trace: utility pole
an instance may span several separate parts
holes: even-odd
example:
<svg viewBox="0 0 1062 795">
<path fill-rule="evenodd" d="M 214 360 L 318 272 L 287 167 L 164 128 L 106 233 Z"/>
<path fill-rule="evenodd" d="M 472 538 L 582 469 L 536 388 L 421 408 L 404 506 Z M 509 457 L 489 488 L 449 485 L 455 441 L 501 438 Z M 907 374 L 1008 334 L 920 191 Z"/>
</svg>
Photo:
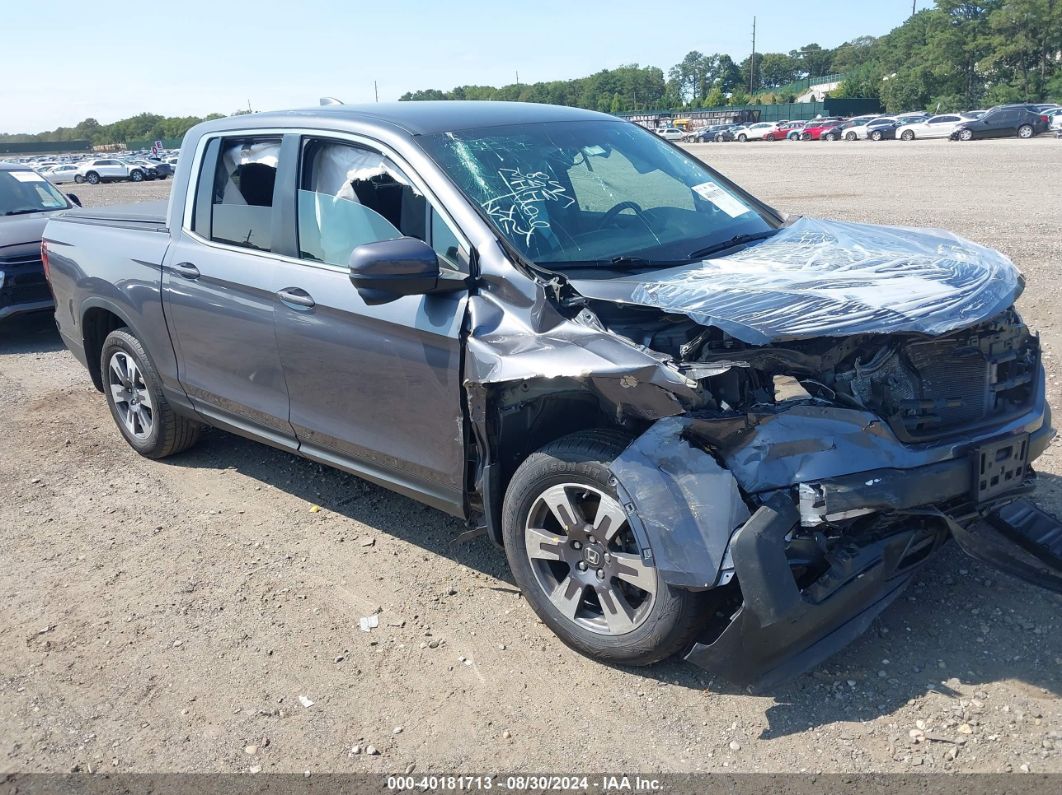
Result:
<svg viewBox="0 0 1062 795">
<path fill-rule="evenodd" d="M 375 100 L 377 103 L 379 102 L 378 89 L 377 81 L 375 79 L 374 81 L 374 88 Z"/>
<path fill-rule="evenodd" d="M 520 81 L 519 74 L 518 70 L 515 70 L 516 84 L 516 85 L 518 89 L 520 85 Z"/>
<path fill-rule="evenodd" d="M 750 69 L 749 92 L 751 98 L 754 88 L 755 65 L 756 45 L 756 18 L 754 15 L 752 30 L 752 53 L 750 59 Z"/>
<path fill-rule="evenodd" d="M 916 12 L 916 8 L 917 0 L 912 0 L 912 16 L 914 16 Z"/>
</svg>

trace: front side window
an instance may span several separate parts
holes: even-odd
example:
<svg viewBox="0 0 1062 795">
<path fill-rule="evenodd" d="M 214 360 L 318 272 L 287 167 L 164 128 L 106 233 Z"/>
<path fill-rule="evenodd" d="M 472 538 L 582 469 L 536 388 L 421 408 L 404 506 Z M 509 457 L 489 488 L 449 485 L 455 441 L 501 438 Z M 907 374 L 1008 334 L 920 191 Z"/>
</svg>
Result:
<svg viewBox="0 0 1062 795">
<path fill-rule="evenodd" d="M 648 131 L 630 123 L 615 121 L 583 121 L 530 124 L 464 130 L 421 137 L 418 141 L 495 228 L 525 258 L 555 268 L 609 266 L 618 258 L 641 260 L 647 265 L 687 261 L 702 249 L 722 243 L 738 235 L 768 231 L 778 225 L 700 161 L 680 153 Z"/>
<path fill-rule="evenodd" d="M 381 153 L 366 147 L 325 140 L 309 140 L 303 148 L 297 211 L 300 258 L 346 267 L 352 250 L 362 244 L 403 237 L 414 237 L 429 243 L 439 253 L 444 265 L 458 267 L 460 246 L 454 234 L 431 207 L 423 194 L 396 164 Z"/>
</svg>

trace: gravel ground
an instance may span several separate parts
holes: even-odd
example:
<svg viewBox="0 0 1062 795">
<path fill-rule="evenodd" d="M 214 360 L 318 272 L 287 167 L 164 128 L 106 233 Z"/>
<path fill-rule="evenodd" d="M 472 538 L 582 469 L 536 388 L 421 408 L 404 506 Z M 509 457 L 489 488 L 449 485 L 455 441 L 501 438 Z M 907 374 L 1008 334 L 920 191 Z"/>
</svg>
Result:
<svg viewBox="0 0 1062 795">
<path fill-rule="evenodd" d="M 61 345 L 48 318 L 37 316 L 0 327 L 0 414 L 5 434 L 0 473 L 8 491 L 0 506 L 0 771 L 401 771 L 598 770 L 657 771 L 1062 771 L 1062 631 L 1059 598 L 996 573 L 948 547 L 864 637 L 813 672 L 765 694 L 745 693 L 678 661 L 643 670 L 611 669 L 578 656 L 553 638 L 515 591 L 502 555 L 483 540 L 458 543 L 459 522 L 375 486 L 221 432 L 211 432 L 195 450 L 164 463 L 139 458 L 124 444 L 87 376 Z M 703 144 L 690 149 L 784 211 L 852 220 L 948 228 L 1011 255 L 1029 281 L 1020 309 L 1044 337 L 1053 403 L 1059 405 L 1062 195 L 1051 180 L 1062 171 L 1062 141 Z M 166 196 L 171 182 L 68 187 L 88 206 Z M 1041 460 L 1040 501 L 1062 515 L 1062 460 L 1055 446 Z M 360 632 L 357 619 L 380 609 L 378 629 Z"/>
</svg>

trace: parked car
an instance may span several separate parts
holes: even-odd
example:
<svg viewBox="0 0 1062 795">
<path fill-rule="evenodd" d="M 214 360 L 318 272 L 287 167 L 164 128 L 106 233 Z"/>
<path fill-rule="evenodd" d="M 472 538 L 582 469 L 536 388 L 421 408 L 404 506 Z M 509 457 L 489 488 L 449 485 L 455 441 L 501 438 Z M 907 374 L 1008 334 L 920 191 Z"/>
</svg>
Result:
<svg viewBox="0 0 1062 795">
<path fill-rule="evenodd" d="M 140 168 L 144 173 L 144 179 L 149 180 L 153 180 L 162 178 L 159 171 L 158 164 L 152 161 L 137 158 L 124 161 L 132 168 Z"/>
<path fill-rule="evenodd" d="M 721 129 L 717 131 L 714 141 L 718 142 L 731 142 L 735 140 L 737 131 L 744 128 L 744 124 L 733 124 L 723 125 Z"/>
<path fill-rule="evenodd" d="M 133 166 L 118 158 L 98 158 L 79 164 L 77 174 L 81 176 L 83 181 L 92 184 L 127 180 L 135 182 L 140 182 L 147 178 L 147 169 L 141 166 Z"/>
<path fill-rule="evenodd" d="M 657 129 L 657 135 L 669 141 L 676 141 L 681 140 L 685 137 L 685 132 L 679 128 L 675 127 L 663 127 Z"/>
<path fill-rule="evenodd" d="M 844 119 L 834 118 L 826 118 L 809 121 L 802 130 L 800 136 L 800 140 L 839 140 L 841 132 L 840 127 L 844 124 Z"/>
<path fill-rule="evenodd" d="M 889 118 L 872 121 L 865 126 L 866 138 L 872 141 L 891 140 L 896 139 L 896 132 L 899 125 L 896 119 Z"/>
<path fill-rule="evenodd" d="M 786 133 L 786 139 L 792 141 L 800 141 L 803 130 L 812 122 L 806 121 L 795 121 L 790 123 L 790 127 Z"/>
<path fill-rule="evenodd" d="M 1062 129 L 1062 108 L 1055 108 L 1057 109 L 1048 110 L 1044 113 L 1048 118 L 1048 125 L 1050 130 L 1058 130 Z"/>
<path fill-rule="evenodd" d="M 738 682 L 778 680 L 815 664 L 864 631 L 948 539 L 988 564 L 1058 591 L 1061 525 L 1026 497 L 1030 464 L 1052 440 L 1039 343 L 1012 308 L 1024 282 L 1006 256 L 947 233 L 800 218 L 792 223 L 695 157 L 616 117 L 582 110 L 520 103 L 421 102 L 228 116 L 190 130 L 168 203 L 75 212 L 49 222 L 43 243 L 63 341 L 88 370 L 123 437 L 137 453 L 159 459 L 189 448 L 208 423 L 350 472 L 463 518 L 502 546 L 527 603 L 562 640 L 584 654 L 614 664 L 648 664 L 676 654 Z M 600 173 L 627 175 L 604 186 Z"/>
<path fill-rule="evenodd" d="M 155 168 L 159 179 L 165 179 L 172 176 L 174 171 L 174 165 L 166 161 L 149 158 L 145 161 Z"/>
<path fill-rule="evenodd" d="M 687 137 L 688 141 L 700 143 L 714 142 L 718 133 L 729 128 L 729 124 L 718 124 L 699 128 L 690 132 Z"/>
<path fill-rule="evenodd" d="M 26 166 L 0 162 L 0 320 L 25 313 L 50 309 L 53 305 L 52 296 L 46 281 L 40 252 L 42 235 L 47 220 L 56 214 L 68 210 L 72 205 L 71 201 L 43 176 Z"/>
<path fill-rule="evenodd" d="M 800 121 L 788 121 L 786 122 L 778 122 L 774 130 L 769 130 L 764 134 L 763 139 L 768 141 L 783 140 L 789 139 L 796 140 L 796 138 L 789 138 L 794 132 L 798 138 L 799 132 L 804 127 L 804 122 Z"/>
<path fill-rule="evenodd" d="M 1003 107 L 990 111 L 980 118 L 961 122 L 955 128 L 949 137 L 953 140 L 967 141 L 981 138 L 1017 137 L 1023 139 L 1031 138 L 1047 129 L 1048 125 L 1047 117 L 1028 110 L 1022 107 Z"/>
<path fill-rule="evenodd" d="M 864 118 L 852 119 L 845 125 L 843 135 L 844 139 L 848 141 L 862 140 L 869 138 L 869 125 L 879 125 L 884 122 L 893 123 L 894 119 L 890 116 L 876 116 L 868 119 Z"/>
<path fill-rule="evenodd" d="M 760 140 L 775 140 L 773 134 L 778 130 L 780 126 L 778 122 L 758 122 L 747 126 L 735 133 L 736 140 L 742 142 Z"/>
<path fill-rule="evenodd" d="M 53 166 L 42 173 L 49 181 L 56 185 L 74 182 L 78 183 L 82 181 L 79 177 L 77 164 L 61 164 Z"/>
<path fill-rule="evenodd" d="M 905 141 L 909 141 L 917 139 L 944 138 L 949 137 L 958 125 L 965 121 L 972 121 L 975 117 L 967 116 L 963 114 L 952 113 L 933 116 L 921 122 L 905 124 L 897 129 L 897 137 Z"/>
</svg>

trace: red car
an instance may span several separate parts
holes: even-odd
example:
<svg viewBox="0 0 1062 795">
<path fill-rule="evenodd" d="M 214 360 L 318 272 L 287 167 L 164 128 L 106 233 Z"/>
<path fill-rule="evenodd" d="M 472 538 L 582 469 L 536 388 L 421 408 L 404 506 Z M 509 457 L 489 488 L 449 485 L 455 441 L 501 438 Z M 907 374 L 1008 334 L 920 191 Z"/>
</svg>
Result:
<svg viewBox="0 0 1062 795">
<path fill-rule="evenodd" d="M 786 140 L 794 130 L 800 130 L 806 123 L 802 121 L 791 121 L 779 125 L 776 129 L 772 130 L 764 135 L 764 140 L 772 141 L 779 140 Z"/>
<path fill-rule="evenodd" d="M 826 119 L 820 119 L 809 123 L 803 130 L 801 134 L 801 140 L 840 140 L 840 129 L 846 120 L 842 118 L 828 118 Z"/>
</svg>

